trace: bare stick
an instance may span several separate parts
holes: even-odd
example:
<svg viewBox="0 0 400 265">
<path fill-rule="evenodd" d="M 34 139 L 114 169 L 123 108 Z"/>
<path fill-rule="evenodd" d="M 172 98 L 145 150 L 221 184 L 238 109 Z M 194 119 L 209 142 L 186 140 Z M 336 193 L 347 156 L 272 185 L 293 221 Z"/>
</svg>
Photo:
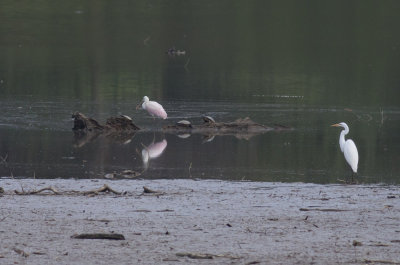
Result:
<svg viewBox="0 0 400 265">
<path fill-rule="evenodd" d="M 298 210 L 303 211 L 315 211 L 330 212 L 337 212 L 348 211 L 350 210 L 340 209 L 334 209 L 326 208 L 328 209 L 314 208 L 316 209 L 308 208 L 301 208 Z"/>
<path fill-rule="evenodd" d="M 8 152 L 5 156 L 5 157 L 0 156 L 1 161 L 2 159 L 1 164 L 5 163 L 3 164 L 7 165 Z"/>
<path fill-rule="evenodd" d="M 71 238 L 80 239 L 99 239 L 116 240 L 125 240 L 125 238 L 122 234 L 106 233 L 85 233 L 83 234 L 78 234 L 71 236 Z"/>
<path fill-rule="evenodd" d="M 190 61 L 190 56 L 184 66 L 185 70 L 189 71 L 188 70 L 188 68 L 187 67 Z"/>
<path fill-rule="evenodd" d="M 57 195 L 60 195 L 60 193 L 54 188 L 50 186 L 51 187 L 46 187 L 36 191 L 37 190 L 29 191 L 25 191 L 24 192 L 23 187 L 21 192 L 16 190 L 13 191 L 18 195 L 29 195 L 36 194 L 40 193 L 44 191 L 50 191 Z"/>
</svg>

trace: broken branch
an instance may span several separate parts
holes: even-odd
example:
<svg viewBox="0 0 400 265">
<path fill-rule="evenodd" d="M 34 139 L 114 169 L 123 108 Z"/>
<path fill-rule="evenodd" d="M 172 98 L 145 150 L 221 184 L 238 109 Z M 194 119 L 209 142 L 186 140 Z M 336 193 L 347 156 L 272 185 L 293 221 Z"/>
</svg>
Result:
<svg viewBox="0 0 400 265">
<path fill-rule="evenodd" d="M 80 239 L 99 239 L 116 240 L 125 240 L 125 238 L 122 234 L 106 233 L 85 233 L 83 234 L 78 234 L 71 236 L 71 238 Z"/>
</svg>

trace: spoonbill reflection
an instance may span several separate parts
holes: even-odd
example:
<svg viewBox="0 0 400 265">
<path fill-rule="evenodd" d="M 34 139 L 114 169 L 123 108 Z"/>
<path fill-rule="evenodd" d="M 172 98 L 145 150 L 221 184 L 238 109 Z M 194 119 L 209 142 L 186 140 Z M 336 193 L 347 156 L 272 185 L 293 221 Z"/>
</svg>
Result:
<svg viewBox="0 0 400 265">
<path fill-rule="evenodd" d="M 154 117 L 158 117 L 164 119 L 168 118 L 167 117 L 167 114 L 163 107 L 159 103 L 154 101 L 150 101 L 148 97 L 146 96 L 144 96 L 142 102 L 135 108 L 138 109 L 140 105 L 140 104 L 145 111 L 146 109 L 148 113 Z"/>
<path fill-rule="evenodd" d="M 358 164 L 358 160 L 359 160 L 357 148 L 355 144 L 352 139 L 345 140 L 345 134 L 346 136 L 349 132 L 349 128 L 347 124 L 343 122 L 340 123 L 331 125 L 332 126 L 345 128 L 341 132 L 339 140 L 340 149 L 344 154 L 345 159 L 352 169 L 353 173 L 356 174 L 357 172 Z M 352 176 L 352 181 L 353 179 L 353 174 Z"/>
<path fill-rule="evenodd" d="M 142 158 L 144 166 L 146 169 L 148 166 L 148 164 L 151 159 L 154 159 L 162 155 L 162 154 L 167 146 L 167 142 L 164 138 L 164 140 L 159 142 L 153 143 L 146 147 L 146 145 L 142 151 Z"/>
</svg>

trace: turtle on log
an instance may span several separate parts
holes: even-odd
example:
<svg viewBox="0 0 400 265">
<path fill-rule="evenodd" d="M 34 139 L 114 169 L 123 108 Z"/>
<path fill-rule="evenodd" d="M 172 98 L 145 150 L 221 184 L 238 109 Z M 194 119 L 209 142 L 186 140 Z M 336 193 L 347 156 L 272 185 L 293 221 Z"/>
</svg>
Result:
<svg viewBox="0 0 400 265">
<path fill-rule="evenodd" d="M 190 123 L 189 121 L 185 121 L 186 124 L 190 124 L 190 126 L 184 126 L 179 122 L 174 125 L 167 125 L 162 128 L 164 132 L 174 134 L 200 134 L 208 136 L 223 135 L 233 135 L 239 138 L 248 139 L 255 135 L 263 133 L 270 131 L 283 130 L 290 130 L 291 128 L 285 126 L 279 125 L 268 126 L 257 123 L 253 121 L 247 117 L 243 119 L 238 119 L 232 122 L 217 122 L 211 117 L 207 116 L 203 116 L 203 123 L 195 125 Z"/>
<path fill-rule="evenodd" d="M 200 134 L 205 136 L 209 139 L 213 139 L 212 136 L 223 135 L 232 135 L 240 139 L 248 139 L 256 135 L 271 131 L 291 130 L 292 128 L 281 125 L 275 125 L 268 126 L 257 123 L 251 120 L 250 118 L 238 119 L 232 122 L 218 122 L 209 116 L 202 116 L 203 123 L 199 124 L 193 124 L 187 120 L 182 120 L 170 125 L 162 126 L 162 132 L 178 135 L 183 135 L 187 137 L 193 134 Z M 121 115 L 117 117 L 108 118 L 105 124 L 101 124 L 95 120 L 87 117 L 83 113 L 75 112 L 72 116 L 74 119 L 74 125 L 73 130 L 83 144 L 78 144 L 81 146 L 87 142 L 97 138 L 100 135 L 113 138 L 124 143 L 128 143 L 129 141 L 137 131 L 144 131 L 134 124 L 132 118 L 125 115 Z"/>
</svg>

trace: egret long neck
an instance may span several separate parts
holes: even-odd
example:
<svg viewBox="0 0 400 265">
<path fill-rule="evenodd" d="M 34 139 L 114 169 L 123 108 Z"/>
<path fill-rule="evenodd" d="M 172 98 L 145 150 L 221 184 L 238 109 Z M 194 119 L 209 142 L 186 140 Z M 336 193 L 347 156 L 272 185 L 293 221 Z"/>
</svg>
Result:
<svg viewBox="0 0 400 265">
<path fill-rule="evenodd" d="M 339 142 L 341 151 L 344 152 L 345 139 L 345 135 L 347 134 L 346 130 L 342 130 L 340 135 Z"/>
<path fill-rule="evenodd" d="M 340 146 L 342 152 L 344 152 L 345 139 L 345 135 L 349 133 L 349 128 L 346 123 L 341 123 L 342 127 L 343 125 L 344 130 L 341 131 L 339 142 Z"/>
</svg>

